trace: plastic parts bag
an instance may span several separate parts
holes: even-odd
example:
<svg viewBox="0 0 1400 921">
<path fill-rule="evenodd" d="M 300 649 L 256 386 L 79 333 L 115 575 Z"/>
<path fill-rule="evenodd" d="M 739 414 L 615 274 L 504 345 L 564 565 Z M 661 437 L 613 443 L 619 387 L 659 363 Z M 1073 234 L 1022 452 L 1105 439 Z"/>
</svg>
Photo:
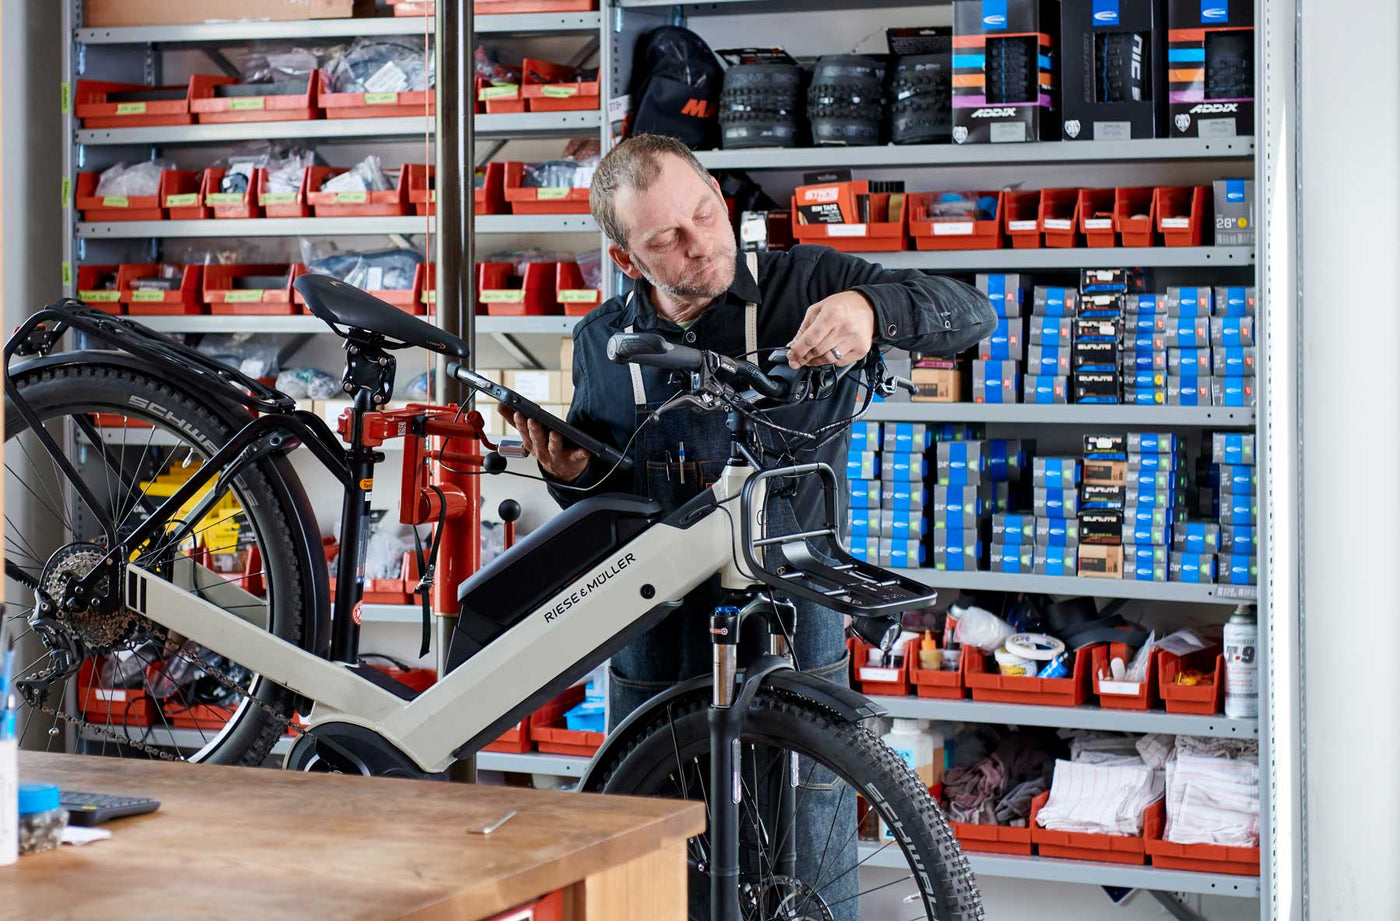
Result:
<svg viewBox="0 0 1400 921">
<path fill-rule="evenodd" d="M 528 188 L 588 188 L 591 184 L 595 168 L 593 165 L 585 165 L 567 160 L 555 160 L 539 163 L 523 163 L 522 186 Z"/>
<path fill-rule="evenodd" d="M 233 336 L 207 336 L 198 347 L 198 351 L 222 363 L 238 369 L 241 373 L 254 378 L 276 377 L 279 369 L 277 347 L 252 340 Z"/>
<path fill-rule="evenodd" d="M 434 56 L 429 49 L 426 53 L 423 40 L 406 37 L 390 39 L 358 39 L 341 55 L 335 58 L 325 70 L 330 92 L 397 92 L 420 91 L 432 88 L 435 83 Z"/>
<path fill-rule="evenodd" d="M 121 196 L 128 197 L 157 195 L 162 171 L 175 168 L 170 162 L 165 160 L 143 162 L 131 165 L 119 163 L 100 173 L 95 195 L 100 196 Z"/>
<path fill-rule="evenodd" d="M 282 155 L 275 154 L 268 157 L 264 167 L 267 171 L 267 191 L 273 193 L 296 193 L 300 191 L 304 170 L 315 163 L 316 155 L 310 150 L 295 148 Z"/>
<path fill-rule="evenodd" d="M 577 253 L 574 260 L 578 266 L 586 288 L 601 288 L 603 273 L 601 251 L 597 249 L 587 249 Z"/>
<path fill-rule="evenodd" d="M 426 401 L 430 399 L 429 374 L 425 372 L 413 378 L 405 387 L 404 395 L 408 400 L 417 401 Z"/>
<path fill-rule="evenodd" d="M 286 369 L 278 373 L 275 385 L 276 389 L 293 398 L 329 399 L 339 395 L 339 387 L 337 382 L 331 375 L 314 368 Z"/>
<path fill-rule="evenodd" d="M 398 534 L 376 528 L 371 533 L 367 542 L 365 558 L 365 578 L 370 579 L 395 579 L 402 577 L 403 554 L 414 550 L 414 543 L 411 534 Z"/>
<path fill-rule="evenodd" d="M 407 290 L 413 287 L 418 266 L 424 262 L 424 257 L 415 251 L 406 249 L 340 253 L 303 237 L 300 241 L 302 260 L 310 273 L 328 275 L 364 290 Z"/>
<path fill-rule="evenodd" d="M 371 154 L 347 171 L 330 177 L 322 183 L 321 190 L 331 192 L 386 191 L 397 187 L 397 182 L 391 182 L 387 174 L 383 171 L 380 158 Z"/>
<path fill-rule="evenodd" d="M 522 78 L 520 68 L 504 64 L 495 59 L 493 52 L 488 52 L 484 46 L 478 44 L 474 53 L 474 67 L 475 75 L 490 82 L 494 85 L 520 85 Z"/>
<path fill-rule="evenodd" d="M 973 606 L 960 609 L 961 613 L 957 618 L 956 640 L 960 645 L 976 647 L 990 653 L 999 649 L 1013 632 L 1012 626 L 1001 618 L 984 609 Z"/>
</svg>

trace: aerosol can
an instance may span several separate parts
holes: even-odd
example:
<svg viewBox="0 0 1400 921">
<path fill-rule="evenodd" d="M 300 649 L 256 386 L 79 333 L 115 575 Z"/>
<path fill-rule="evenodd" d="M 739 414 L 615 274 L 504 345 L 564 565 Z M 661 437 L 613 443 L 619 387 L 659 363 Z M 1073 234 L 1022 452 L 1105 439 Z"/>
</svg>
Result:
<svg viewBox="0 0 1400 921">
<path fill-rule="evenodd" d="M 1239 605 L 1224 626 L 1223 636 L 1225 661 L 1225 716 L 1232 718 L 1257 718 L 1259 713 L 1258 629 L 1255 608 L 1251 605 Z"/>
</svg>

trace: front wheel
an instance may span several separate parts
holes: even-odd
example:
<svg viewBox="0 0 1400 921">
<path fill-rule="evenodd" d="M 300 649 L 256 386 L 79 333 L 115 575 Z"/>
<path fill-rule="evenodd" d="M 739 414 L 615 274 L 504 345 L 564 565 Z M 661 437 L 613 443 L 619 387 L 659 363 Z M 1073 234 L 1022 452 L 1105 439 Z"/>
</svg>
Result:
<svg viewBox="0 0 1400 921">
<path fill-rule="evenodd" d="M 848 921 L 862 916 L 939 921 L 972 921 L 983 917 L 980 896 L 966 860 L 935 801 L 904 761 L 872 732 L 806 700 L 765 689 L 754 698 L 741 735 L 740 878 L 741 911 L 744 921 Z M 591 792 L 680 798 L 710 803 L 708 697 L 707 692 L 670 703 L 592 771 Z M 688 843 L 691 920 L 709 921 L 707 858 L 711 850 L 707 833 Z M 783 783 L 795 784 L 795 822 L 785 832 L 775 820 L 776 792 Z M 856 803 L 875 815 L 879 821 L 856 821 Z M 796 851 L 796 868 L 783 866 L 781 853 Z M 861 827 L 874 832 L 874 840 L 859 837 Z M 788 834 L 796 836 L 796 849 L 789 846 Z M 796 761 L 781 756 L 791 751 Z"/>
</svg>

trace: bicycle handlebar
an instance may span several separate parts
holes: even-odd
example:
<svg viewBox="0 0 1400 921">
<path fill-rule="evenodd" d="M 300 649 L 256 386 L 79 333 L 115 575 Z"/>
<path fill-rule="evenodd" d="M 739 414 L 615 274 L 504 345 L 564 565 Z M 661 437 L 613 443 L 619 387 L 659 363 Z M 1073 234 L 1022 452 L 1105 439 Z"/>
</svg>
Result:
<svg viewBox="0 0 1400 921">
<path fill-rule="evenodd" d="M 630 363 L 686 372 L 699 372 L 707 368 L 719 376 L 747 386 L 763 396 L 777 400 L 785 400 L 791 389 L 791 382 L 785 379 L 772 377 L 750 362 L 674 344 L 655 333 L 618 333 L 609 338 L 607 350 L 609 359 L 619 364 Z"/>
</svg>

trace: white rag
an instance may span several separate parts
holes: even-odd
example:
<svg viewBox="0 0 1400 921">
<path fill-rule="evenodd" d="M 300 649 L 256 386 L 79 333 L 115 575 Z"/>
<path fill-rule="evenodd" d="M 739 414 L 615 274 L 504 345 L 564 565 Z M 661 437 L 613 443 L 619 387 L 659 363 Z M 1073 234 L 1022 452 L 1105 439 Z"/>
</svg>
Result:
<svg viewBox="0 0 1400 921">
<path fill-rule="evenodd" d="M 1164 836 L 1166 840 L 1181 844 L 1211 844 L 1242 847 L 1256 846 L 1259 842 L 1259 772 L 1257 759 L 1220 757 L 1196 754 L 1178 747 L 1175 759 L 1166 766 L 1167 822 Z"/>
<path fill-rule="evenodd" d="M 1142 814 L 1146 807 L 1161 797 L 1163 788 L 1162 774 L 1137 759 L 1137 763 L 1099 764 L 1056 760 L 1049 800 L 1038 814 L 1037 821 L 1043 827 L 1055 830 L 1129 836 L 1142 834 Z"/>
</svg>

